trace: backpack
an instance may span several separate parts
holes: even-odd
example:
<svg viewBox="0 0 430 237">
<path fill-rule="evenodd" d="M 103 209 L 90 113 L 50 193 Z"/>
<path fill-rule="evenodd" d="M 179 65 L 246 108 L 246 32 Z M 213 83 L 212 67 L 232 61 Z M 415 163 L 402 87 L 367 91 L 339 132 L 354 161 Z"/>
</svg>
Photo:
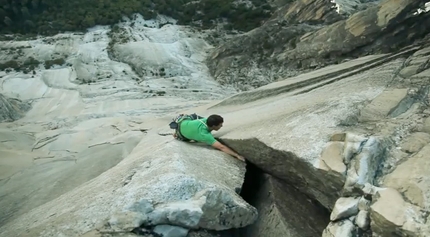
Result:
<svg viewBox="0 0 430 237">
<path fill-rule="evenodd" d="M 185 114 L 180 114 L 176 117 L 172 119 L 172 121 L 169 125 L 170 128 L 173 129 L 177 130 L 179 127 L 180 122 L 182 122 L 184 120 L 194 120 L 203 118 L 205 118 L 200 116 L 195 113 L 189 115 Z"/>
</svg>

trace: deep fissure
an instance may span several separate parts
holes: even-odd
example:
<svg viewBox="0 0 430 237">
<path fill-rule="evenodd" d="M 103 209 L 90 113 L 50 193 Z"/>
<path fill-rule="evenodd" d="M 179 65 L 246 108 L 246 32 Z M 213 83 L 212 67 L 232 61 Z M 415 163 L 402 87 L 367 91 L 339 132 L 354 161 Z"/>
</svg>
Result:
<svg viewBox="0 0 430 237">
<path fill-rule="evenodd" d="M 240 194 L 243 199 L 251 205 L 257 208 L 259 212 L 265 207 L 260 203 L 265 201 L 260 199 L 269 193 L 266 192 L 267 187 L 263 187 L 271 180 L 275 180 L 273 186 L 279 185 L 279 188 L 284 189 L 292 199 L 296 199 L 295 197 L 306 200 L 307 204 L 308 205 L 323 216 L 327 225 L 329 222 L 330 211 L 321 204 L 318 200 L 314 199 L 303 193 L 289 183 L 267 174 L 261 169 L 251 162 L 247 161 L 247 168 L 244 183 Z M 252 235 L 255 224 L 240 229 L 236 233 L 235 237 L 247 237 Z M 282 204 L 278 203 L 277 196 L 271 197 L 273 202 L 271 205 L 276 206 L 282 206 Z M 306 213 L 301 213 L 293 212 L 286 218 L 290 218 L 296 215 L 306 215 Z M 294 209 L 305 209 L 310 207 L 302 208 L 291 208 Z M 301 235 L 305 237 L 309 235 Z"/>
<path fill-rule="evenodd" d="M 324 229 L 329 223 L 331 211 L 318 200 L 310 195 L 304 192 L 297 185 L 303 182 L 297 181 L 306 177 L 293 177 L 297 174 L 291 175 L 290 179 L 283 177 L 277 177 L 271 173 L 265 171 L 266 168 L 252 162 L 251 160 L 268 158 L 266 156 L 276 156 L 280 159 L 291 159 L 293 162 L 290 166 L 294 166 L 295 161 L 298 162 L 297 169 L 307 168 L 305 176 L 314 172 L 310 166 L 304 166 L 300 158 L 293 156 L 289 153 L 285 153 L 271 148 L 256 139 L 240 140 L 226 140 L 216 139 L 220 142 L 236 152 L 245 156 L 246 160 L 246 170 L 243 184 L 240 190 L 234 190 L 248 203 L 257 208 L 259 217 L 255 223 L 241 228 L 218 231 L 205 230 L 208 233 L 212 233 L 222 237 L 248 237 L 271 236 L 285 236 L 285 234 L 278 230 L 280 224 L 286 226 L 293 236 L 308 237 L 321 236 Z M 147 227 L 141 226 L 141 228 L 136 228 L 132 232 L 138 235 L 153 234 L 152 227 Z M 276 221 L 270 223 L 266 223 L 267 219 L 272 219 Z M 287 175 L 292 171 L 286 171 Z M 260 233 L 262 226 L 264 231 Z M 261 219 L 265 219 L 262 224 Z M 280 154 L 284 155 L 282 158 Z"/>
<path fill-rule="evenodd" d="M 233 150 L 245 156 L 246 160 L 246 171 L 243 184 L 240 192 L 240 196 L 251 205 L 257 208 L 259 215 L 258 220 L 254 223 L 248 226 L 238 229 L 230 230 L 228 236 L 235 237 L 248 237 L 259 236 L 256 232 L 260 224 L 260 218 L 264 219 L 266 215 L 276 215 L 271 211 L 267 212 L 267 207 L 275 209 L 280 213 L 279 221 L 290 227 L 295 229 L 296 234 L 304 237 L 317 235 L 321 236 L 323 229 L 330 223 L 330 210 L 323 205 L 316 199 L 300 190 L 296 185 L 297 177 L 291 177 L 293 181 L 291 182 L 284 178 L 281 179 L 273 175 L 266 172 L 256 164 L 250 160 L 258 159 L 258 156 L 268 156 L 273 155 L 273 149 L 262 143 L 260 145 L 264 145 L 266 149 L 258 149 L 259 152 L 252 151 L 252 149 L 242 149 L 244 146 L 238 146 L 230 141 L 225 141 L 218 139 L 219 141 Z M 254 140 L 247 140 L 248 144 L 247 148 L 256 148 Z M 273 225 L 273 233 L 266 233 L 271 234 L 278 233 Z M 306 223 L 300 227 L 296 227 L 300 223 Z M 272 228 L 269 226 L 265 226 L 265 229 Z M 240 143 L 247 142 L 241 139 Z M 309 219 L 306 215 L 310 215 Z"/>
<path fill-rule="evenodd" d="M 240 195 L 243 199 L 252 205 L 255 201 L 255 193 L 256 191 L 257 193 L 263 184 L 264 180 L 264 172 L 254 164 L 248 161 L 246 161 L 246 171 L 243 185 L 241 190 Z"/>
</svg>

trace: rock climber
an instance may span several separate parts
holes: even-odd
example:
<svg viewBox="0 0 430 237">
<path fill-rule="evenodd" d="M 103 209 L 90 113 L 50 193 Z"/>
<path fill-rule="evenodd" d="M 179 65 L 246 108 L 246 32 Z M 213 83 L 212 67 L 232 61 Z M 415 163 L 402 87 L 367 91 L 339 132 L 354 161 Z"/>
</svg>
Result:
<svg viewBox="0 0 430 237">
<path fill-rule="evenodd" d="M 202 117 L 195 114 L 191 115 L 185 115 L 181 114 L 171 123 L 175 123 L 175 131 L 173 135 L 176 139 L 184 141 L 192 141 L 205 143 L 234 157 L 242 161 L 245 161 L 244 157 L 238 154 L 232 150 L 215 139 L 211 133 L 213 131 L 218 131 L 223 125 L 224 119 L 219 115 L 213 114 L 206 118 Z"/>
</svg>

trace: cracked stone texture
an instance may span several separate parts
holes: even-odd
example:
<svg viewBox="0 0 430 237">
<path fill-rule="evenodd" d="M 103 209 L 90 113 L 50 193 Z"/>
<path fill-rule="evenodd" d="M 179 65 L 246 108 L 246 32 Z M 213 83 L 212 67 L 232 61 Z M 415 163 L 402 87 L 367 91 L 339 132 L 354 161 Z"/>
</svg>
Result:
<svg viewBox="0 0 430 237">
<path fill-rule="evenodd" d="M 353 193 L 354 188 L 363 188 L 367 183 L 374 184 L 374 178 L 383 159 L 385 155 L 386 146 L 382 140 L 374 137 L 370 137 L 365 140 L 361 141 L 358 147 L 357 151 L 353 151 L 355 155 L 351 160 L 349 166 L 350 166 L 347 172 L 347 178 L 344 187 L 344 193 Z M 348 134 L 347 137 L 348 140 Z"/>
<path fill-rule="evenodd" d="M 384 237 L 392 236 L 395 233 L 403 233 L 403 235 L 412 236 L 428 236 L 430 233 L 427 225 L 425 225 L 426 221 L 421 214 L 419 207 L 405 201 L 399 192 L 392 188 L 389 188 L 378 191 L 377 200 L 372 205 L 370 210 L 371 220 L 371 227 L 373 231 Z"/>
<path fill-rule="evenodd" d="M 401 145 L 401 149 L 403 152 L 410 153 L 415 153 L 420 151 L 423 147 L 429 143 L 430 143 L 430 134 L 422 132 L 417 132 L 410 135 L 410 136 L 403 140 L 403 141 Z"/>
<path fill-rule="evenodd" d="M 364 230 L 368 230 L 370 224 L 369 213 L 368 211 L 359 211 L 359 213 L 357 215 L 355 222 L 358 227 Z"/>
<path fill-rule="evenodd" d="M 328 142 L 326 147 L 324 149 L 321 154 L 321 157 L 317 168 L 324 170 L 333 172 L 339 176 L 340 177 L 345 177 L 347 169 L 347 168 L 344 162 L 344 156 L 343 158 L 344 148 L 344 142 L 334 141 L 336 142 Z"/>
<path fill-rule="evenodd" d="M 336 202 L 332 212 L 331 213 L 330 220 L 333 221 L 344 219 L 355 215 L 359 212 L 358 207 L 359 198 L 355 198 L 351 197 L 347 198 L 341 197 Z"/>
<path fill-rule="evenodd" d="M 379 120 L 388 116 L 390 112 L 394 110 L 397 105 L 406 97 L 407 93 L 407 89 L 397 89 L 385 91 L 371 102 L 366 108 L 361 111 L 361 115 L 360 120 L 365 121 Z"/>
<path fill-rule="evenodd" d="M 166 225 L 159 225 L 154 228 L 154 232 L 163 236 L 164 237 L 186 237 L 188 233 L 188 230 L 184 228 Z"/>
<path fill-rule="evenodd" d="M 413 204 L 421 207 L 425 209 L 430 208 L 430 178 L 428 174 L 428 171 L 430 167 L 430 146 L 427 141 L 427 144 L 418 152 L 397 166 L 392 173 L 388 174 L 384 179 L 384 185 L 394 188 L 403 193 L 406 199 Z"/>
<path fill-rule="evenodd" d="M 355 13 L 363 10 L 367 8 L 375 5 L 381 1 L 378 0 L 335 0 L 334 2 L 336 5 L 336 11 L 343 15 L 347 15 L 349 16 Z"/>
<path fill-rule="evenodd" d="M 354 236 L 354 232 L 356 228 L 353 223 L 349 220 L 345 219 L 347 220 L 343 220 L 336 222 L 331 222 L 327 228 L 323 231 L 322 236 L 323 237 L 352 237 Z"/>
<path fill-rule="evenodd" d="M 430 66 L 429 64 L 429 60 L 426 56 L 430 54 L 429 48 L 424 48 L 414 53 L 405 63 L 405 67 L 399 72 L 399 76 L 400 76 L 406 79 L 410 78 L 410 77 L 415 75 L 426 69 Z"/>
</svg>

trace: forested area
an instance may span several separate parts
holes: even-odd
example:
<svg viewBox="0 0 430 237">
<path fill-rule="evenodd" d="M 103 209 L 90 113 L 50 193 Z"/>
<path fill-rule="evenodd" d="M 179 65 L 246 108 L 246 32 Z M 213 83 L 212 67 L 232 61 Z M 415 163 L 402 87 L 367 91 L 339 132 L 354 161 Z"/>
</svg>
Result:
<svg viewBox="0 0 430 237">
<path fill-rule="evenodd" d="M 124 16 L 130 16 L 135 13 L 139 13 L 143 15 L 145 19 L 150 19 L 155 17 L 157 13 L 169 16 L 178 20 L 178 24 L 192 24 L 201 20 L 203 27 L 210 27 L 216 20 L 221 18 L 228 19 L 229 23 L 227 27 L 243 31 L 247 31 L 260 25 L 261 21 L 268 18 L 272 11 L 270 5 L 264 0 L 250 0 L 255 7 L 249 8 L 243 3 L 236 4 L 234 0 L 202 0 L 198 1 L 188 0 L 0 0 L 0 33 L 23 33 L 54 34 L 59 32 L 84 30 L 89 27 L 96 25 L 111 25 L 117 23 Z"/>
</svg>

